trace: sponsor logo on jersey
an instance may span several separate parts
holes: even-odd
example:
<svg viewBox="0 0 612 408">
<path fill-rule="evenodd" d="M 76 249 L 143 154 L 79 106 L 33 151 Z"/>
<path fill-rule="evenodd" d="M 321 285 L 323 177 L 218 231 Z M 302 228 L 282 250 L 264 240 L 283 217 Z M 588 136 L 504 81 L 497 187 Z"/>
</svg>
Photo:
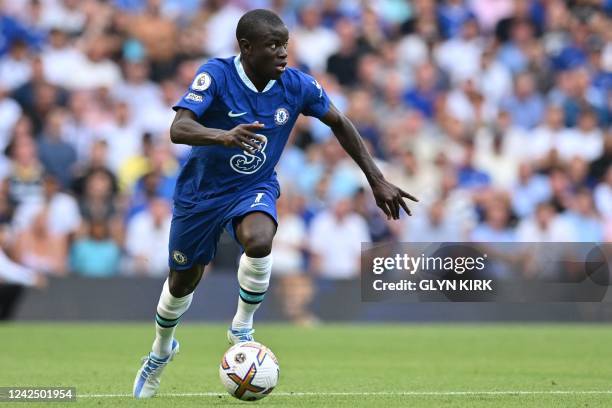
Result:
<svg viewBox="0 0 612 408">
<path fill-rule="evenodd" d="M 274 116 L 275 123 L 279 126 L 283 125 L 288 121 L 289 117 L 289 113 L 287 109 L 283 108 L 278 108 L 275 113 Z"/>
<path fill-rule="evenodd" d="M 261 147 L 254 153 L 244 150 L 241 154 L 237 154 L 231 157 L 230 162 L 231 168 L 235 171 L 242 174 L 252 174 L 258 171 L 262 167 L 265 162 L 267 157 L 265 151 L 267 144 L 267 138 L 263 135 L 257 134 L 263 138 L 263 141 L 253 139 L 251 140 Z"/>
<path fill-rule="evenodd" d="M 185 98 L 186 100 L 190 100 L 194 102 L 199 103 L 203 102 L 203 97 L 200 95 L 190 92 Z"/>
<path fill-rule="evenodd" d="M 209 74 L 205 72 L 198 74 L 195 78 L 191 86 L 193 90 L 199 91 L 203 91 L 207 89 L 208 89 L 212 82 L 211 78 Z"/>
</svg>

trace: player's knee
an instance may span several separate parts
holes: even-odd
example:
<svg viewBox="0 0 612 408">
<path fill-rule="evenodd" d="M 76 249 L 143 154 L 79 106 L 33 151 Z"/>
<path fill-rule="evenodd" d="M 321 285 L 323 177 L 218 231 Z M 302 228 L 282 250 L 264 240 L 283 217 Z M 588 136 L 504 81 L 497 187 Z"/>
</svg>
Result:
<svg viewBox="0 0 612 408">
<path fill-rule="evenodd" d="M 179 279 L 175 279 L 169 278 L 169 290 L 172 296 L 179 298 L 186 296 L 194 291 L 195 287 L 180 281 Z"/>
<path fill-rule="evenodd" d="M 194 291 L 201 278 L 203 267 L 195 266 L 193 268 L 185 271 L 171 271 L 168 280 L 168 284 L 171 295 L 178 298 L 186 296 Z"/>
<path fill-rule="evenodd" d="M 269 237 L 261 235 L 255 235 L 245 238 L 244 246 L 245 252 L 247 256 L 252 257 L 259 258 L 264 257 L 270 254 L 272 249 L 272 237 Z"/>
</svg>

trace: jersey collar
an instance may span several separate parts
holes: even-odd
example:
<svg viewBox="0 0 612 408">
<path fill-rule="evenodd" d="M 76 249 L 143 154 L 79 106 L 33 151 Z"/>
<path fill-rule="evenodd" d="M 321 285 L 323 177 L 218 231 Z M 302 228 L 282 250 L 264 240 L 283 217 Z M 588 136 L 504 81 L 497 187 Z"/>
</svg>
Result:
<svg viewBox="0 0 612 408">
<path fill-rule="evenodd" d="M 234 59 L 234 63 L 239 76 L 245 85 L 254 92 L 259 93 L 259 92 L 247 75 L 240 60 L 240 53 Z M 267 92 L 276 82 L 276 80 L 270 80 L 262 92 L 263 93 Z"/>
</svg>

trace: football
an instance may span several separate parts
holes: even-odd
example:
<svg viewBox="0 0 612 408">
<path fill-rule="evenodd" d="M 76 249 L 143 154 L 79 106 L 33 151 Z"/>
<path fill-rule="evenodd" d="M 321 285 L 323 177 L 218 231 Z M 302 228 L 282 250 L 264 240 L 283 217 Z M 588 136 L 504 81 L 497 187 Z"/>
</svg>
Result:
<svg viewBox="0 0 612 408">
<path fill-rule="evenodd" d="M 277 359 L 270 349 L 260 343 L 254 342 L 242 342 L 233 346 L 223 355 L 219 369 L 219 373 L 221 381 L 229 394 L 243 401 L 255 401 L 263 398 L 270 394 L 277 384 L 279 379 L 280 369 Z"/>
</svg>

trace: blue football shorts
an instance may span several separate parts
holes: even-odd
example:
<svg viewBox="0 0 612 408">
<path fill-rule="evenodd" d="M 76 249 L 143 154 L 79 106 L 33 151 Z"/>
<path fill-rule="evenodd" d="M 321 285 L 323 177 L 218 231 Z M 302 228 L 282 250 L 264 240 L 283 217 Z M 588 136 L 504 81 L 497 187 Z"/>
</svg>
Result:
<svg viewBox="0 0 612 408">
<path fill-rule="evenodd" d="M 255 188 L 230 195 L 220 205 L 216 205 L 212 208 L 184 209 L 175 204 L 173 211 L 169 241 L 169 268 L 175 270 L 186 270 L 197 264 L 206 265 L 214 258 L 218 241 L 225 228 L 239 245 L 234 228 L 234 221 L 252 212 L 262 212 L 267 214 L 278 224 L 276 201 L 278 197 L 278 190 L 273 186 L 261 185 Z"/>
</svg>

